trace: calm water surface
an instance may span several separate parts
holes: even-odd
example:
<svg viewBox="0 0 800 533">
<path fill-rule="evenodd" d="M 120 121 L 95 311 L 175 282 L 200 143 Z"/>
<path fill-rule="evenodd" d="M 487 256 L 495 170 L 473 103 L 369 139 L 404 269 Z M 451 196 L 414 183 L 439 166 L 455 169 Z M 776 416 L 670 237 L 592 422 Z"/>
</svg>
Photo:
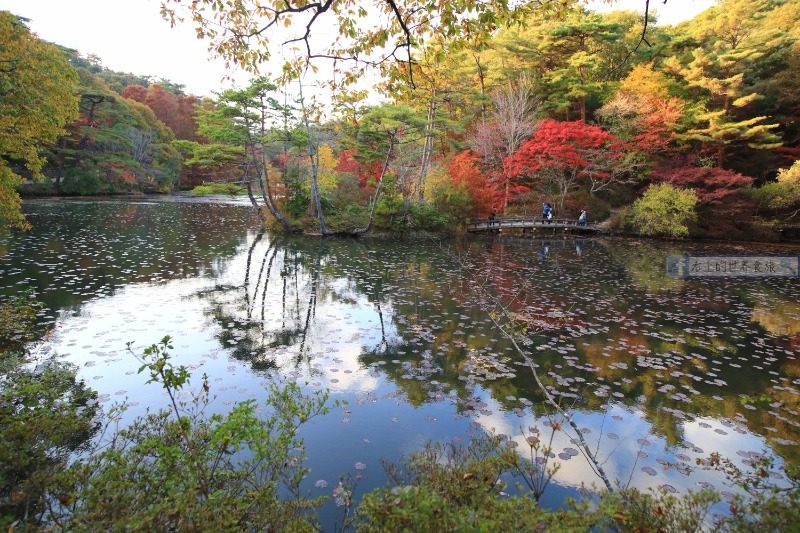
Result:
<svg viewBox="0 0 800 533">
<path fill-rule="evenodd" d="M 716 451 L 741 466 L 767 452 L 790 464 L 800 462 L 800 279 L 672 279 L 664 274 L 667 254 L 800 254 L 800 248 L 772 245 L 677 244 L 611 239 L 577 240 L 485 237 L 455 242 L 290 237 L 261 233 L 247 204 L 178 199 L 133 201 L 36 201 L 24 205 L 33 230 L 0 236 L 0 295 L 32 291 L 47 307 L 40 317 L 51 332 L 43 349 L 79 366 L 79 376 L 97 391 L 103 404 L 127 403 L 133 415 L 167 402 L 159 386 L 146 384 L 125 344 L 131 340 L 141 349 L 171 334 L 177 363 L 209 376 L 216 411 L 248 398 L 263 400 L 267 381 L 295 380 L 308 390 L 324 389 L 343 404 L 302 428 L 311 472 L 306 485 L 311 495 L 329 495 L 343 473 L 362 474 L 356 496 L 386 482 L 381 459 L 396 460 L 434 441 L 462 442 L 481 430 L 501 434 L 524 455 L 532 428 L 554 442 L 551 460 L 562 465 L 541 503 L 552 508 L 583 485 L 602 484 L 578 450 L 573 431 L 553 431 L 554 414 L 545 405 L 528 366 L 489 315 L 490 296 L 501 301 L 518 328 L 525 328 L 521 339 L 545 384 L 574 415 L 574 420 L 612 481 L 642 488 L 661 486 L 680 493 L 706 486 L 731 491 L 722 475 L 697 468 L 696 460 Z M 332 500 L 321 513 L 322 525 L 331 530 L 339 515 Z"/>
</svg>

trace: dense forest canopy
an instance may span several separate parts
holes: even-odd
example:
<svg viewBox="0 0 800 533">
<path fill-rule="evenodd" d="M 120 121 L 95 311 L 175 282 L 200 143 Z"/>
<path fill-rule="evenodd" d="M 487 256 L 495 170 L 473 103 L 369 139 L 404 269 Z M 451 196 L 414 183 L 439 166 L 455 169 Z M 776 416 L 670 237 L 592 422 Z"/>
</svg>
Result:
<svg viewBox="0 0 800 533">
<path fill-rule="evenodd" d="M 517 9 L 467 0 L 436 6 L 377 2 L 382 17 L 375 25 L 363 24 L 364 8 L 354 2 L 304 4 L 296 8 L 239 2 L 232 6 L 209 0 L 186 4 L 167 1 L 161 13 L 177 24 L 182 8 L 214 53 L 256 73 L 286 36 L 276 28 L 288 26 L 299 33 L 286 46 L 300 45 L 297 59 L 267 78 L 255 77 L 250 87 L 199 99 L 168 81 L 103 69 L 100 58 L 61 48 L 60 63 L 46 67 L 77 97 L 55 97 L 50 107 L 30 108 L 61 127 L 26 142 L 28 157 L 3 144 L 3 167 L 12 176 L 47 178 L 22 190 L 35 188 L 66 194 L 165 192 L 212 182 L 234 183 L 246 189 L 266 221 L 275 221 L 287 229 L 353 233 L 373 228 L 399 231 L 455 228 L 467 220 L 499 214 L 535 214 L 543 202 L 551 202 L 561 216 L 574 217 L 587 208 L 591 218 L 644 233 L 656 226 L 640 211 L 648 188 L 666 184 L 695 198 L 692 213 L 664 233 L 701 236 L 775 238 L 800 223 L 800 4 L 784 0 L 728 0 L 677 26 L 659 26 L 651 12 L 645 22 L 641 12 L 589 12 L 581 3 L 522 3 Z M 329 83 L 330 99 L 326 104 L 302 96 L 309 66 L 325 60 L 340 70 Z M 364 68 L 378 67 L 382 104 L 355 83 Z M 336 24 L 337 39 L 320 48 L 311 36 L 322 20 Z M 5 21 L 52 54 L 55 49 L 29 33 L 23 22 L 5 12 Z M 37 83 L 10 69 L 0 72 L 5 87 Z M 4 55 L 15 54 L 7 39 L 20 39 L 3 32 Z M 74 108 L 72 112 L 50 108 L 59 98 Z"/>
<path fill-rule="evenodd" d="M 0 12 L 0 110 L 0 190 L 0 222 L 23 228 L 28 224 L 19 213 L 20 199 L 13 187 L 20 182 L 20 173 L 24 172 L 34 177 L 39 177 L 44 161 L 39 150 L 41 143 L 52 143 L 63 131 L 63 125 L 77 119 L 77 103 L 73 97 L 77 75 L 57 49 L 35 38 L 19 19 L 7 12 Z"/>
</svg>

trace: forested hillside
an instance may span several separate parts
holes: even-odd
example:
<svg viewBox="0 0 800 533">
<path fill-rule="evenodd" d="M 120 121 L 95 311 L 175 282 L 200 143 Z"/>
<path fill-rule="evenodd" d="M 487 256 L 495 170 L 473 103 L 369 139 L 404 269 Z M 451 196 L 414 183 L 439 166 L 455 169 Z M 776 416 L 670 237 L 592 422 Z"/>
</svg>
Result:
<svg viewBox="0 0 800 533">
<path fill-rule="evenodd" d="M 382 104 L 344 83 L 329 83 L 330 101 L 323 105 L 302 97 L 297 80 L 256 78 L 249 87 L 203 99 L 182 93 L 180 84 L 105 70 L 99 58 L 61 49 L 76 73 L 79 116 L 66 122 L 61 136 L 38 146 L 45 159 L 37 189 L 62 194 L 104 194 L 136 191 L 163 192 L 214 181 L 253 185 L 257 197 L 263 187 L 267 221 L 280 221 L 287 229 L 319 229 L 330 232 L 380 228 L 393 230 L 457 228 L 463 221 L 499 214 L 540 214 L 542 202 L 551 202 L 558 216 L 575 217 L 586 208 L 592 221 L 610 218 L 610 225 L 642 233 L 768 239 L 791 234 L 800 222 L 800 48 L 800 3 L 783 0 L 723 0 L 719 5 L 678 26 L 660 26 L 636 12 L 592 13 L 576 2 L 558 11 L 530 11 L 520 23 L 500 28 L 475 46 L 441 35 L 418 50 L 412 60 L 383 64 Z M 25 178 L 35 175 L 4 149 L 3 162 Z M 14 72 L 2 72 L 3 83 L 13 83 Z"/>
</svg>

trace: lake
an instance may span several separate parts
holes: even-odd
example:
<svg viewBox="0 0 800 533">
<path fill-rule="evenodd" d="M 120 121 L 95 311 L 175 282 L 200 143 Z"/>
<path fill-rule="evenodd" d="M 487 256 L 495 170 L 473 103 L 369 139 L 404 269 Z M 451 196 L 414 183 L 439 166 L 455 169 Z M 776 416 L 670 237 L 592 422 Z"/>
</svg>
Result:
<svg viewBox="0 0 800 533">
<path fill-rule="evenodd" d="M 667 275 L 667 257 L 686 254 L 798 256 L 800 246 L 741 243 L 668 242 L 604 237 L 582 238 L 485 236 L 451 240 L 405 240 L 394 238 L 330 239 L 263 233 L 249 205 L 238 200 L 173 197 L 160 199 L 31 201 L 23 205 L 33 230 L 0 236 L 0 294 L 7 296 L 30 290 L 46 305 L 39 318 L 50 332 L 42 349 L 77 365 L 80 377 L 96 390 L 104 406 L 126 402 L 131 417 L 168 402 L 161 388 L 137 372 L 140 363 L 125 349 L 129 340 L 140 350 L 167 335 L 173 336 L 175 362 L 190 367 L 197 387 L 203 372 L 209 376 L 214 410 L 223 411 L 239 400 L 264 398 L 266 382 L 294 380 L 306 390 L 326 390 L 341 404 L 302 428 L 311 472 L 305 486 L 312 495 L 329 495 L 343 473 L 361 473 L 355 497 L 387 482 L 381 460 L 395 461 L 432 441 L 460 443 L 483 431 L 500 434 L 526 455 L 532 429 L 553 442 L 553 461 L 562 466 L 540 502 L 551 509 L 586 485 L 603 485 L 579 450 L 573 428 L 554 431 L 560 420 L 538 389 L 529 361 L 549 391 L 567 411 L 612 482 L 641 488 L 660 487 L 680 493 L 709 485 L 727 493 L 732 490 L 721 473 L 700 469 L 695 462 L 715 451 L 744 467 L 764 453 L 796 465 L 800 460 L 800 278 L 680 278 Z M 323 527 L 331 530 L 339 515 L 333 499 L 319 512 Z M 504 333 L 511 323 L 524 357 Z"/>
</svg>

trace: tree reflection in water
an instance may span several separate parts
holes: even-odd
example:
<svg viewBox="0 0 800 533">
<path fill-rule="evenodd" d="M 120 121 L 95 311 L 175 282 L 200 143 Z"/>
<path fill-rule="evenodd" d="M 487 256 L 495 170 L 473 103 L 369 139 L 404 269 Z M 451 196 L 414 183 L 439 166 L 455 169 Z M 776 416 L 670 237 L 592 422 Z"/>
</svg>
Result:
<svg viewBox="0 0 800 533">
<path fill-rule="evenodd" d="M 582 239 L 486 237 L 448 243 L 469 266 L 467 276 L 436 242 L 374 238 L 359 240 L 276 236 L 247 229 L 248 217 L 215 205 L 213 224 L 200 206 L 60 205 L 35 217 L 31 234 L 4 239 L 2 290 L 8 293 L 33 283 L 49 308 L 46 319 L 55 322 L 53 349 L 74 363 L 104 398 L 125 391 L 143 407 L 158 407 L 158 398 L 127 376 L 134 371 L 118 353 L 126 341 L 142 337 L 141 331 L 172 335 L 185 363 L 208 373 L 221 402 L 237 401 L 242 391 L 257 396 L 262 379 L 294 379 L 308 388 L 330 388 L 334 398 L 348 404 L 306 430 L 309 459 L 319 478 L 336 479 L 348 465 L 365 464 L 363 489 L 384 483 L 377 464 L 420 448 L 426 440 L 467 439 L 469 430 L 495 430 L 521 453 L 528 448 L 529 428 L 552 429 L 542 392 L 536 385 L 527 362 L 492 321 L 486 297 L 473 289 L 479 283 L 498 300 L 521 333 L 520 342 L 549 394 L 568 411 L 611 480 L 640 487 L 667 485 L 683 490 L 709 483 L 722 488 L 720 475 L 700 471 L 694 461 L 716 450 L 744 465 L 765 450 L 787 463 L 799 463 L 800 421 L 797 306 L 800 294 L 798 279 L 676 279 L 666 276 L 665 256 L 686 253 L 743 254 L 742 249 L 722 244 Z M 599 479 L 573 453 L 577 446 L 559 431 L 553 442 L 553 459 L 562 465 L 542 502 L 556 506 L 565 492 Z M 749 253 L 798 253 L 790 250 L 751 245 Z M 171 229 L 148 239 L 153 217 Z M 547 260 L 538 258 L 546 244 Z"/>
<path fill-rule="evenodd" d="M 249 247 L 243 284 L 235 298 L 224 286 L 215 292 L 220 324 L 231 325 L 220 341 L 239 340 L 232 353 L 258 368 L 279 367 L 282 371 L 330 377 L 337 367 L 336 356 L 320 362 L 320 354 L 335 354 L 343 334 L 339 327 L 368 312 L 378 322 L 372 326 L 359 319 L 360 327 L 346 340 L 359 342 L 358 365 L 396 384 L 409 404 L 419 406 L 447 399 L 463 417 L 507 416 L 528 411 L 541 420 L 549 415 L 542 406 L 549 394 L 576 414 L 600 414 L 605 431 L 589 449 L 617 449 L 608 442 L 617 421 L 607 415 L 619 406 L 644 418 L 651 427 L 637 439 L 656 439 L 698 454 L 707 452 L 688 440 L 687 425 L 722 435 L 731 432 L 762 434 L 788 461 L 796 461 L 797 419 L 795 385 L 780 386 L 768 370 L 796 381 L 795 337 L 789 328 L 783 335 L 760 326 L 768 321 L 763 296 L 767 289 L 773 310 L 788 309 L 799 291 L 795 281 L 780 280 L 677 280 L 666 277 L 665 256 L 686 251 L 677 247 L 634 246 L 616 241 L 582 240 L 579 245 L 569 240 L 493 239 L 455 243 L 467 271 L 463 271 L 434 243 L 370 240 L 317 240 L 297 237 L 273 239 L 257 236 Z M 489 304 L 495 296 L 507 314 L 505 321 L 517 328 L 522 348 L 538 371 L 546 394 L 538 390 L 525 360 L 493 321 Z M 645 462 L 640 448 L 631 466 L 653 471 L 652 460 Z M 756 364 L 763 372 L 741 372 L 743 362 Z M 293 364 L 280 363 L 276 354 L 292 354 Z M 547 262 L 537 260 L 542 245 L 549 248 Z M 488 407 L 483 395 L 490 395 L 499 413 Z M 763 404 L 743 402 L 742 397 L 763 399 Z M 682 462 L 688 471 L 694 456 Z M 482 295 L 473 290 L 478 286 L 486 288 Z"/>
</svg>

